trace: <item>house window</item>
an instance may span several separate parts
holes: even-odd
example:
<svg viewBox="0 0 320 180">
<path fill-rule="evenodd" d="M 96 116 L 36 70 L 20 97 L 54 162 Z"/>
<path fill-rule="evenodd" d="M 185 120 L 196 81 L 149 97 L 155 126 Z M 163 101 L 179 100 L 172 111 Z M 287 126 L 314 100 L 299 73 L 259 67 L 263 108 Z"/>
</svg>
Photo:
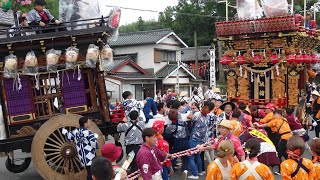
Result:
<svg viewBox="0 0 320 180">
<path fill-rule="evenodd" d="M 175 61 L 176 59 L 176 52 L 174 51 L 162 51 L 162 61 Z"/>
<path fill-rule="evenodd" d="M 158 63 L 163 62 L 172 61 L 176 61 L 176 51 L 162 50 L 155 50 L 154 53 L 154 62 Z"/>
</svg>

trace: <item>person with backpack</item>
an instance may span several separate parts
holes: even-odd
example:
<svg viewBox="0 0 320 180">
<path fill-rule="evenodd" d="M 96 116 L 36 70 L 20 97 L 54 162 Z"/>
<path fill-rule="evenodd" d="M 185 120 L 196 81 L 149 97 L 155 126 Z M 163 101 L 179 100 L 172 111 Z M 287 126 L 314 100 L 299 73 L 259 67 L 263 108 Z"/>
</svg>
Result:
<svg viewBox="0 0 320 180">
<path fill-rule="evenodd" d="M 306 148 L 306 146 L 304 140 L 300 137 L 296 135 L 293 135 L 288 141 L 287 145 L 288 159 L 282 162 L 280 166 L 281 168 L 281 175 L 283 180 L 311 180 L 315 178 L 315 173 L 316 173 L 311 160 L 305 158 L 301 158 Z"/>
<path fill-rule="evenodd" d="M 258 161 L 257 157 L 260 151 L 260 143 L 257 139 L 253 138 L 251 138 L 246 142 L 245 147 L 245 151 L 247 156 L 245 161 L 236 163 L 232 168 L 230 174 L 230 180 L 274 180 L 274 178 L 271 171 L 268 166 L 267 166 L 263 164 Z"/>
<path fill-rule="evenodd" d="M 143 121 L 139 121 L 138 118 L 139 118 L 139 114 L 138 112 L 134 110 L 135 111 L 131 111 L 129 115 L 130 121 L 123 123 L 119 123 L 117 126 L 117 131 L 121 133 L 121 132 L 125 132 L 125 140 L 124 138 L 126 149 L 126 151 L 127 157 L 131 151 L 134 151 L 135 154 L 137 154 L 143 142 L 142 136 L 142 132 L 145 127 L 145 123 Z M 130 172 L 133 172 L 139 169 L 135 161 L 135 159 L 134 158 L 131 164 Z"/>
</svg>

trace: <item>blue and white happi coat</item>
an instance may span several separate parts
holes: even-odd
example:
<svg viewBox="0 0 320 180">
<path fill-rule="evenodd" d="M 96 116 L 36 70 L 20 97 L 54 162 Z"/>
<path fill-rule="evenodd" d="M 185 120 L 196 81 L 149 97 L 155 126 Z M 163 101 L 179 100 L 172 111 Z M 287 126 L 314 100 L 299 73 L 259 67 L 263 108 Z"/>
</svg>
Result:
<svg viewBox="0 0 320 180">
<path fill-rule="evenodd" d="M 69 132 L 65 133 L 66 136 L 68 140 L 75 141 L 76 147 L 78 152 L 78 156 L 83 167 L 84 166 L 91 166 L 92 161 L 96 156 L 96 149 L 98 149 L 98 143 L 97 139 L 94 134 L 91 131 L 84 127 L 79 127 L 81 128 L 77 128 L 71 132 Z"/>
</svg>

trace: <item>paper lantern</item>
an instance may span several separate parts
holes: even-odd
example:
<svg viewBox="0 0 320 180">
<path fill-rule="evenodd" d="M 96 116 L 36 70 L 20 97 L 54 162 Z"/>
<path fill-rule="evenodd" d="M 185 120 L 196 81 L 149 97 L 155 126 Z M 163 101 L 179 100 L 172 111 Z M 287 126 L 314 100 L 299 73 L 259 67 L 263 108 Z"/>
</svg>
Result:
<svg viewBox="0 0 320 180">
<path fill-rule="evenodd" d="M 5 62 L 5 68 L 10 71 L 16 70 L 17 68 L 17 66 L 18 62 L 16 58 L 10 58 L 12 57 L 8 58 Z"/>
<path fill-rule="evenodd" d="M 270 62 L 273 64 L 275 64 L 279 62 L 279 59 L 277 55 L 275 54 L 270 57 Z"/>
<path fill-rule="evenodd" d="M 59 57 L 57 54 L 53 53 L 49 53 L 47 56 L 47 64 L 50 65 L 56 65 L 58 63 Z"/>
<path fill-rule="evenodd" d="M 298 63 L 302 63 L 304 60 L 304 58 L 302 54 L 300 54 L 296 55 L 296 57 L 295 62 Z"/>
<path fill-rule="evenodd" d="M 314 54 L 311 55 L 311 59 L 310 63 L 314 64 L 317 63 L 317 56 Z"/>
<path fill-rule="evenodd" d="M 253 58 L 253 62 L 257 64 L 261 63 L 262 61 L 262 59 L 260 55 L 255 55 Z"/>
<path fill-rule="evenodd" d="M 307 54 L 303 54 L 302 57 L 303 55 L 303 59 L 302 63 L 311 63 L 311 56 Z"/>
<path fill-rule="evenodd" d="M 37 57 L 33 54 L 28 54 L 25 59 L 25 66 L 28 67 L 36 67 L 38 63 Z"/>
<path fill-rule="evenodd" d="M 88 59 L 96 62 L 98 59 L 99 54 L 99 50 L 95 48 L 88 48 L 86 56 L 86 59 Z"/>
<path fill-rule="evenodd" d="M 294 63 L 296 58 L 294 54 L 291 54 L 286 56 L 286 61 L 289 63 Z"/>
<path fill-rule="evenodd" d="M 78 52 L 75 50 L 70 50 L 66 51 L 66 61 L 72 63 L 77 61 L 78 57 Z"/>
<path fill-rule="evenodd" d="M 231 57 L 227 56 L 222 56 L 220 59 L 220 63 L 223 65 L 227 65 L 231 63 L 232 61 Z"/>
<path fill-rule="evenodd" d="M 237 62 L 239 65 L 243 65 L 245 62 L 245 57 L 240 55 L 240 56 L 237 57 Z"/>
<path fill-rule="evenodd" d="M 107 59 L 112 58 L 112 49 L 107 47 L 104 47 L 101 51 L 101 59 Z"/>
</svg>

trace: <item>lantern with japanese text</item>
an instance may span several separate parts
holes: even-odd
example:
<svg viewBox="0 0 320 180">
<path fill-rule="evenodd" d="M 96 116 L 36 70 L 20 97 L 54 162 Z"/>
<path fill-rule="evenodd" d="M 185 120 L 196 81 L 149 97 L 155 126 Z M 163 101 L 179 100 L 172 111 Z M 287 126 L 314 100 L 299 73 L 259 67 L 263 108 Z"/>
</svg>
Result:
<svg viewBox="0 0 320 180">
<path fill-rule="evenodd" d="M 222 56 L 220 59 L 220 63 L 223 65 L 227 65 L 231 63 L 232 61 L 231 57 L 227 56 Z"/>
</svg>

